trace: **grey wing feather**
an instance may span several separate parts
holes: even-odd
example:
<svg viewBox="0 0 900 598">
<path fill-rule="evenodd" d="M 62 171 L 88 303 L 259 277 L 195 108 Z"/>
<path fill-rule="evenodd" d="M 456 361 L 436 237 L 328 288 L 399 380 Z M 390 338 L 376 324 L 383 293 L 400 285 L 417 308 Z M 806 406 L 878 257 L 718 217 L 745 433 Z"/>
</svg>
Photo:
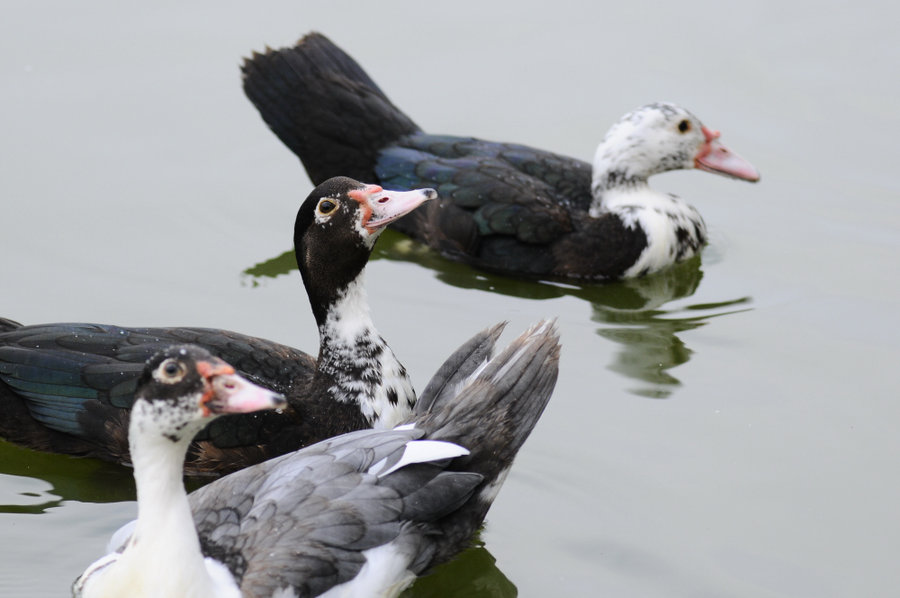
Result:
<svg viewBox="0 0 900 598">
<path fill-rule="evenodd" d="M 403 493 L 393 486 L 394 475 L 381 479 L 364 472 L 374 463 L 402 452 L 407 442 L 422 435 L 417 429 L 392 432 L 363 431 L 342 436 L 233 474 L 191 493 L 191 500 L 204 553 L 224 562 L 241 581 L 242 590 L 250 595 L 266 595 L 286 585 L 294 587 L 302 595 L 313 595 L 356 576 L 365 560 L 358 552 L 398 538 L 405 525 L 400 517 L 406 508 Z M 436 477 L 428 471 L 426 481 Z"/>
<path fill-rule="evenodd" d="M 433 404 L 447 394 L 456 392 L 457 388 L 492 356 L 495 345 L 507 323 L 501 322 L 478 333 L 448 357 L 431 379 L 421 394 L 415 405 L 416 418 L 430 410 Z"/>
</svg>

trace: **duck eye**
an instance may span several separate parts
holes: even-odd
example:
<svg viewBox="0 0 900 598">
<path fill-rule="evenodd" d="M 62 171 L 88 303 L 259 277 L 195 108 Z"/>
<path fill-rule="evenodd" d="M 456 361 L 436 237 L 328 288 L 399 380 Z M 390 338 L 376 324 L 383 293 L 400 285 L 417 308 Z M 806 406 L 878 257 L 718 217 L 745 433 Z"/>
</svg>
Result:
<svg viewBox="0 0 900 598">
<path fill-rule="evenodd" d="M 678 126 L 678 130 L 682 133 L 684 133 L 688 132 L 691 128 L 691 123 L 686 119 L 684 119 L 679 122 Z"/>
<path fill-rule="evenodd" d="M 324 198 L 318 203 L 317 210 L 321 215 L 326 215 L 332 212 L 337 206 L 336 200 L 328 198 Z"/>
<path fill-rule="evenodd" d="M 170 383 L 174 383 L 180 381 L 184 376 L 186 371 L 184 365 L 173 358 L 170 358 L 163 362 L 158 369 L 160 379 L 165 382 Z"/>
</svg>

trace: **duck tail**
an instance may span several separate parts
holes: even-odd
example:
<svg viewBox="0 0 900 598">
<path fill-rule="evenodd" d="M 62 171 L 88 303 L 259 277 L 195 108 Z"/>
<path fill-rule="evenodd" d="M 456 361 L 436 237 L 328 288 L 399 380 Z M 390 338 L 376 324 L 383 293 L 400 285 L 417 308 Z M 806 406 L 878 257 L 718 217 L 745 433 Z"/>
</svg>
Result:
<svg viewBox="0 0 900 598">
<path fill-rule="evenodd" d="M 444 403 L 452 404 L 461 389 L 478 369 L 484 367 L 494 353 L 496 343 L 508 323 L 501 322 L 478 333 L 461 346 L 447 358 L 420 394 L 414 408 L 414 419 L 422 419 L 429 413 L 442 411 Z"/>
<path fill-rule="evenodd" d="M 476 335 L 448 359 L 422 394 L 423 404 L 416 407 L 415 427 L 425 430 L 428 438 L 453 442 L 470 449 L 471 455 L 457 461 L 489 478 L 496 459 L 498 470 L 507 468 L 537 422 L 551 396 L 558 373 L 559 337 L 555 320 L 539 322 L 509 344 L 501 353 L 491 357 L 493 346 L 505 324 L 497 325 Z"/>
<path fill-rule="evenodd" d="M 311 33 L 303 37 L 294 47 L 255 53 L 242 64 L 243 89 L 269 127 L 284 144 L 301 159 L 312 182 L 317 185 L 330 177 L 342 175 L 366 182 L 376 182 L 374 169 L 378 151 L 403 136 L 419 131 L 419 127 L 393 104 L 356 61 L 321 34 Z"/>
<path fill-rule="evenodd" d="M 448 517 L 442 525 L 445 534 L 461 542 L 466 541 L 482 522 L 517 453 L 533 429 L 549 401 L 557 378 L 560 349 L 559 336 L 555 321 L 543 321 L 525 332 L 496 356 L 489 356 L 504 325 L 497 325 L 477 335 L 450 357 L 422 394 L 425 403 L 416 407 L 415 427 L 424 430 L 426 438 L 452 442 L 468 449 L 470 454 L 455 459 L 447 469 L 481 474 L 483 478 L 465 506 Z"/>
</svg>

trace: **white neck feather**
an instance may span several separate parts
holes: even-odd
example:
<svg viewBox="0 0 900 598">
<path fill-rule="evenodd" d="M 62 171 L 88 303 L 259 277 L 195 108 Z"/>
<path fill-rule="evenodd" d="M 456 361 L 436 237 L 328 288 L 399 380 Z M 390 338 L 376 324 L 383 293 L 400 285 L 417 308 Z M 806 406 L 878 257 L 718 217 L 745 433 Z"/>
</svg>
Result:
<svg viewBox="0 0 900 598">
<path fill-rule="evenodd" d="M 185 598 L 240 598 L 240 592 L 231 580 L 232 588 L 225 588 L 214 582 L 207 570 L 208 565 L 202 554 L 182 478 L 183 462 L 189 443 L 206 421 L 192 422 L 180 430 L 181 438 L 175 440 L 162 436 L 154 425 L 136 425 L 134 421 L 143 417 L 152 418 L 153 414 L 146 413 L 146 403 L 139 401 L 135 403 L 129 434 L 129 441 L 137 489 L 138 517 L 134 531 L 123 552 L 113 564 L 94 572 L 84 589 L 84 598 L 122 596 L 133 598 L 147 598 L 163 596 L 177 596 Z"/>
<path fill-rule="evenodd" d="M 369 334 L 376 329 L 371 318 L 365 284 L 365 269 L 346 287 L 344 294 L 329 308 L 323 328 L 329 333 L 329 340 L 342 345 L 351 345 L 360 335 Z"/>
</svg>

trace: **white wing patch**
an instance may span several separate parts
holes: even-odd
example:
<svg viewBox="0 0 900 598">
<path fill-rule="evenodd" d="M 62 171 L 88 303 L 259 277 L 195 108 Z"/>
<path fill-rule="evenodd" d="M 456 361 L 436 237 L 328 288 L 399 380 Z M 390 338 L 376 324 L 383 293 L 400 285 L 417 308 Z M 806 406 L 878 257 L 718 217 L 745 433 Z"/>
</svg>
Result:
<svg viewBox="0 0 900 598">
<path fill-rule="evenodd" d="M 456 444 L 444 441 L 428 440 L 415 440 L 407 442 L 402 456 L 395 464 L 385 470 L 387 459 L 383 459 L 369 467 L 368 473 L 379 477 L 383 477 L 407 465 L 418 463 L 424 463 L 468 455 L 470 451 Z"/>
<path fill-rule="evenodd" d="M 362 552 L 367 561 L 357 575 L 349 581 L 333 587 L 319 596 L 321 598 L 391 598 L 397 596 L 414 581 L 416 576 L 407 568 L 413 556 L 392 543 L 388 543 Z"/>
</svg>

